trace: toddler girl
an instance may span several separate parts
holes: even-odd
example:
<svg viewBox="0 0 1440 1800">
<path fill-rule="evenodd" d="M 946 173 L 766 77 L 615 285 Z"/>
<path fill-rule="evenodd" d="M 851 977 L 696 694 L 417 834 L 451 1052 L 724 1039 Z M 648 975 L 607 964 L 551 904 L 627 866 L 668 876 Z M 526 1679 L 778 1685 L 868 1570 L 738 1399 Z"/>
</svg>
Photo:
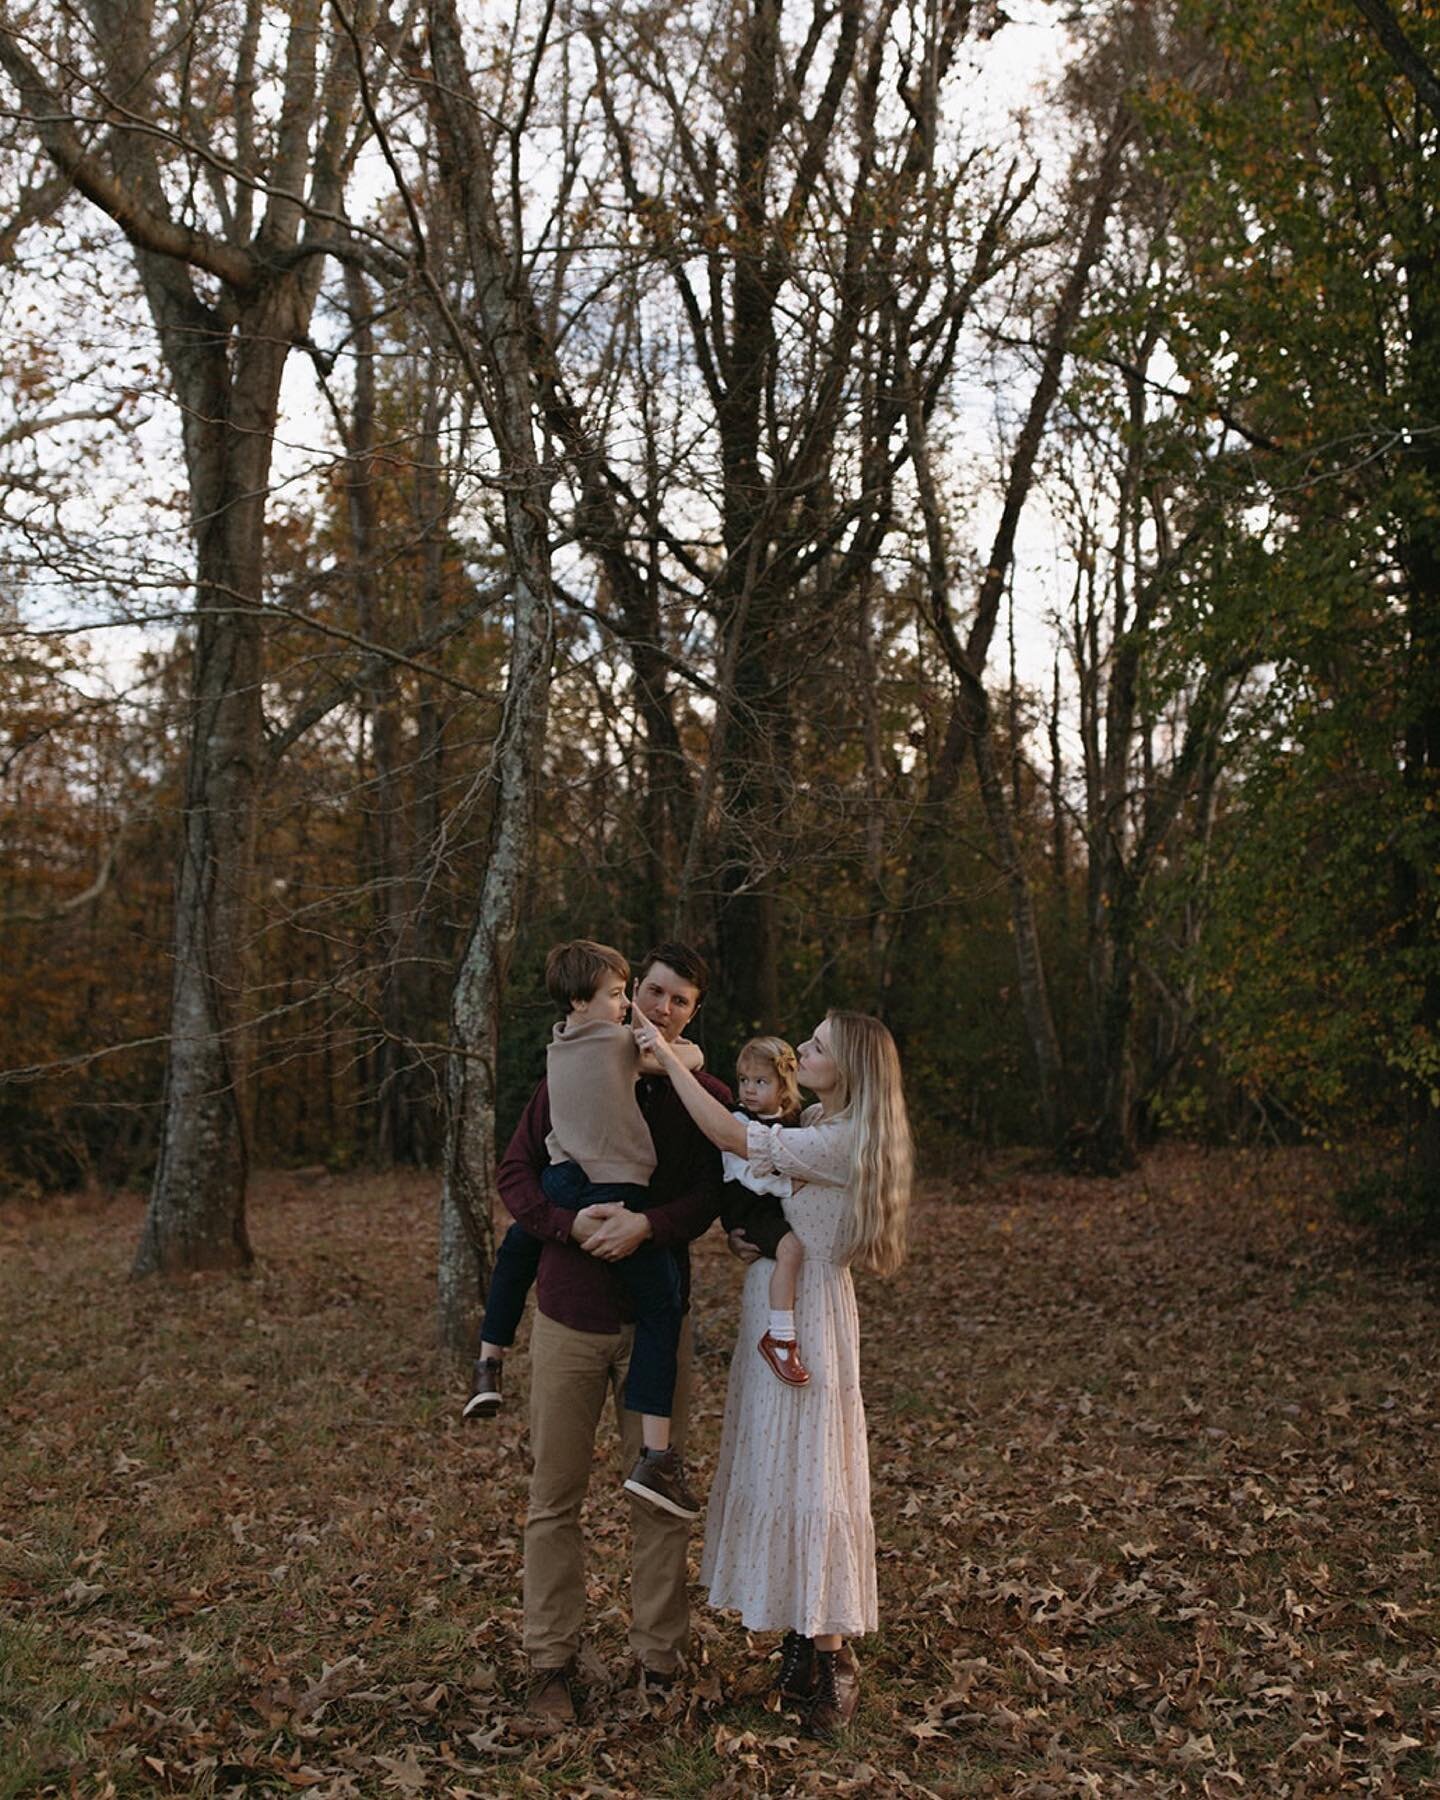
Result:
<svg viewBox="0 0 1440 1800">
<path fill-rule="evenodd" d="M 745 1156 L 727 1151 L 722 1154 L 725 1185 L 722 1220 L 726 1232 L 738 1229 L 776 1265 L 769 1282 L 770 1323 L 757 1348 L 778 1379 L 792 1386 L 803 1386 L 811 1379 L 800 1357 L 794 1314 L 797 1285 L 804 1254 L 803 1244 L 788 1225 L 781 1200 L 792 1195 L 792 1179 L 783 1175 L 758 1175 L 752 1172 Z M 737 1057 L 737 1083 L 741 1104 L 734 1117 L 793 1127 L 801 1113 L 795 1049 L 778 1036 L 760 1036 L 747 1041 Z"/>
</svg>

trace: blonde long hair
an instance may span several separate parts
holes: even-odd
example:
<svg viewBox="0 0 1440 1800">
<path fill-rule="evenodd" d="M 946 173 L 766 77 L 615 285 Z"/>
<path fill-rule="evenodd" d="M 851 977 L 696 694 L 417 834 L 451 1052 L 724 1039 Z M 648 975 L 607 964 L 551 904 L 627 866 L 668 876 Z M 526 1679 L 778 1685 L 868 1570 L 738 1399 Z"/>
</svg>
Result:
<svg viewBox="0 0 1440 1800">
<path fill-rule="evenodd" d="M 873 1016 L 833 1009 L 826 1015 L 831 1026 L 831 1049 L 842 1087 L 842 1113 L 854 1122 L 853 1210 L 842 1248 L 851 1261 L 883 1277 L 893 1274 L 904 1260 L 914 1161 L 913 1142 L 904 1096 L 898 1052 L 889 1030 Z"/>
</svg>

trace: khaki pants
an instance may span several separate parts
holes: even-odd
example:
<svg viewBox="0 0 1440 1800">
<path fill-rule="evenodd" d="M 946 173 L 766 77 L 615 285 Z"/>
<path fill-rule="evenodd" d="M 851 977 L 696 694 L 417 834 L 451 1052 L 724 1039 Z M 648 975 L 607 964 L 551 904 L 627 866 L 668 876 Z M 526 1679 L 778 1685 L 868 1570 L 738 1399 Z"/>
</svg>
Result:
<svg viewBox="0 0 1440 1800">
<path fill-rule="evenodd" d="M 606 1505 L 630 1505 L 633 1543 L 631 1648 L 643 1666 L 660 1673 L 672 1673 L 688 1638 L 687 1556 L 690 1522 L 623 1493 L 622 1483 L 642 1449 L 640 1416 L 623 1408 L 622 1396 L 633 1336 L 633 1325 L 613 1335 L 580 1332 L 555 1322 L 536 1309 L 531 1338 L 531 1442 L 533 1465 L 525 1533 L 523 1597 L 525 1650 L 534 1668 L 561 1666 L 578 1652 L 585 1606 L 584 1546 L 579 1516 L 592 1470 L 596 1434 L 607 1397 L 613 1402 L 620 1433 L 622 1468 L 606 1467 Z M 691 1366 L 691 1331 L 688 1316 L 682 1324 L 672 1425 L 672 1446 L 683 1453 L 688 1412 Z"/>
</svg>

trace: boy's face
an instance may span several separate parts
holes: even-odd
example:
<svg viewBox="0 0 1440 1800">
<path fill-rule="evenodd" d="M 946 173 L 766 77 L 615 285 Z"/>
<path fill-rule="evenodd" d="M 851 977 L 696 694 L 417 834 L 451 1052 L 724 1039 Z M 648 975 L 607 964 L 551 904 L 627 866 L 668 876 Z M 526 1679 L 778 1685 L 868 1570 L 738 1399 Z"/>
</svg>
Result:
<svg viewBox="0 0 1440 1800">
<path fill-rule="evenodd" d="M 778 1112 L 781 1104 L 779 1079 L 772 1069 L 758 1063 L 747 1063 L 737 1068 L 737 1084 L 741 1103 L 747 1110 L 764 1115 Z"/>
<path fill-rule="evenodd" d="M 662 962 L 654 962 L 642 975 L 636 989 L 635 1002 L 640 1012 L 655 1025 L 666 1039 L 672 1041 L 680 1035 L 695 1013 L 700 1002 L 700 990 Z"/>
<path fill-rule="evenodd" d="M 629 1006 L 626 982 L 618 973 L 607 970 L 589 1001 L 572 1001 L 571 1016 L 580 1019 L 617 1023 L 624 1023 Z"/>
</svg>

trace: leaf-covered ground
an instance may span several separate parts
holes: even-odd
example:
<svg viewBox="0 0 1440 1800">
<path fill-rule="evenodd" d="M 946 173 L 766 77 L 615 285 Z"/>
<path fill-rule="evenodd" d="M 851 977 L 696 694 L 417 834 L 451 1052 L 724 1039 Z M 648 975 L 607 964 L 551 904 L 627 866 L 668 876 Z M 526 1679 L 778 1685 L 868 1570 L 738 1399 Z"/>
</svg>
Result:
<svg viewBox="0 0 1440 1800">
<path fill-rule="evenodd" d="M 1318 1164 L 1299 1157 L 1169 1153 L 1116 1185 L 1002 1171 L 924 1200 L 904 1276 L 861 1291 L 885 1629 L 862 1646 L 863 1706 L 846 1741 L 821 1747 L 762 1701 L 771 1642 L 697 1606 L 696 1664 L 683 1691 L 655 1712 L 631 1688 L 623 1634 L 627 1525 L 613 1443 L 604 1440 L 586 1518 L 591 1548 L 587 1712 L 577 1730 L 537 1737 L 518 1708 L 520 1539 L 526 1481 L 523 1406 L 487 1426 L 460 1427 L 459 1390 L 431 1354 L 434 1184 L 420 1179 L 277 1176 L 258 1183 L 251 1223 L 262 1261 L 254 1278 L 133 1286 L 125 1278 L 141 1215 L 135 1202 L 0 1211 L 0 1283 L 5 1323 L 0 1508 L 0 1793 L 679 1796 L 709 1794 L 1317 1795 L 1440 1793 L 1439 1307 L 1423 1276 L 1369 1263 L 1332 1221 Z M 722 1398 L 738 1272 L 714 1240 L 699 1254 L 699 1473 L 709 1474 Z"/>
</svg>

